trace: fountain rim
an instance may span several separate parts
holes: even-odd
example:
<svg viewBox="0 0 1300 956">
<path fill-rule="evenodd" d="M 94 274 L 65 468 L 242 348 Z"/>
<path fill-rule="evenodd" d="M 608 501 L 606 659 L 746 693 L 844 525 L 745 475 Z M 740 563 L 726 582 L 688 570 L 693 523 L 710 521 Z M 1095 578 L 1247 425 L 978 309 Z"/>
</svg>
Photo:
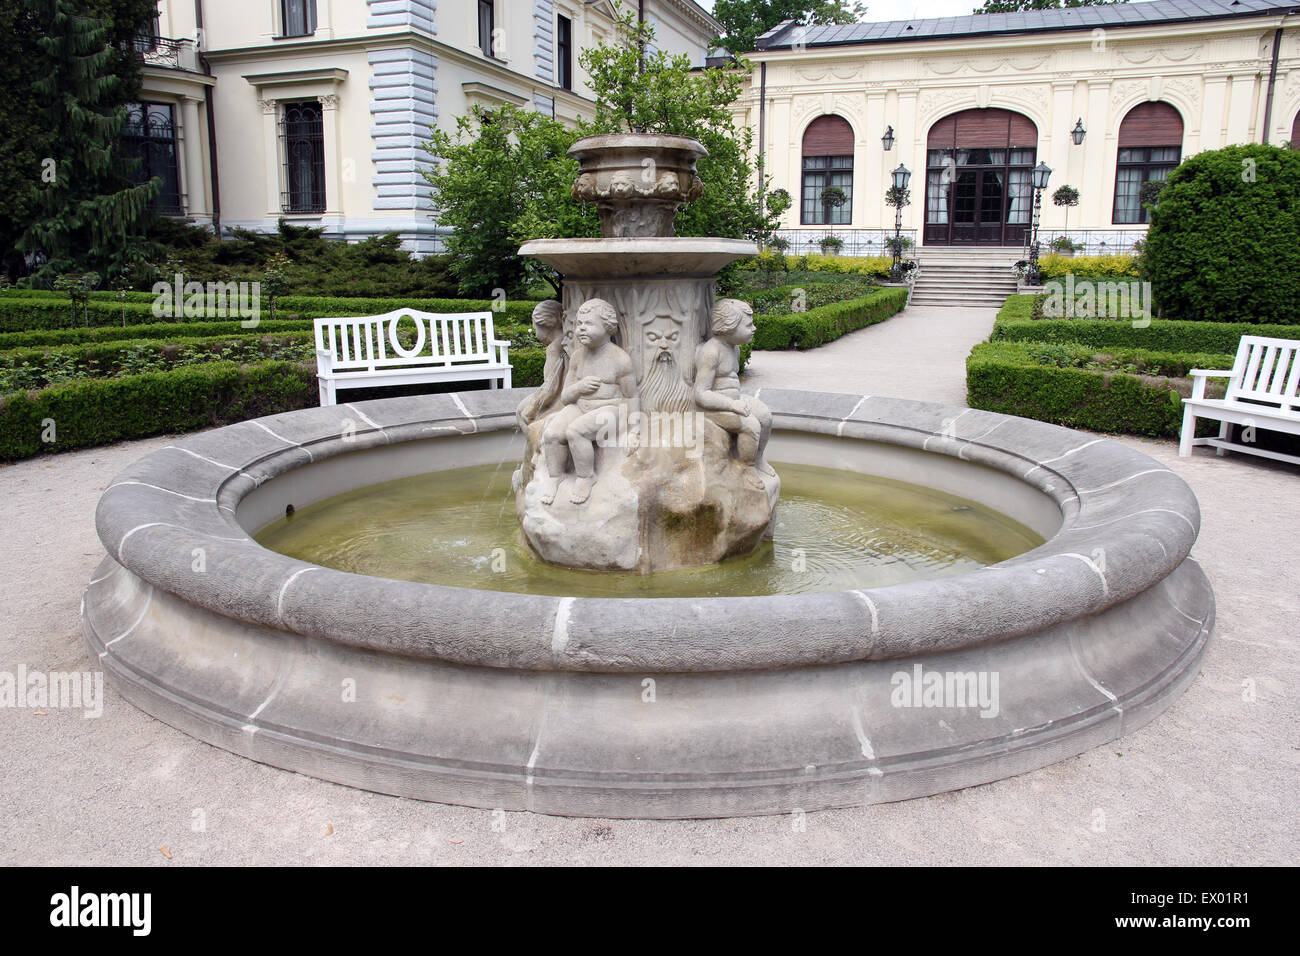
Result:
<svg viewBox="0 0 1300 956">
<path fill-rule="evenodd" d="M 398 581 L 333 570 L 272 552 L 256 543 L 235 517 L 240 501 L 275 477 L 355 451 L 514 428 L 514 407 L 527 390 L 513 389 L 400 398 L 301 410 L 240 423 L 182 439 L 138 461 L 108 484 L 96 509 L 97 531 L 111 558 L 96 577 L 102 582 L 119 564 L 143 583 L 226 617 L 295 634 L 393 654 L 499 668 L 601 672 L 736 671 L 889 659 L 1000 642 L 1101 612 L 1155 587 L 1187 559 L 1199 529 L 1199 507 L 1188 485 L 1164 465 L 1117 442 L 1035 421 L 933 403 L 857 395 L 763 389 L 776 429 L 896 445 L 993 467 L 1052 497 L 1062 511 L 1062 526 L 1044 545 L 999 564 L 951 576 L 868 589 L 810 594 L 706 598 L 564 598 Z M 194 547 L 204 548 L 208 571 L 193 572 Z"/>
<path fill-rule="evenodd" d="M 567 151 L 567 155 L 580 160 L 584 157 L 593 157 L 612 154 L 625 150 L 654 150 L 664 152 L 684 152 L 692 155 L 692 161 L 709 156 L 708 150 L 698 139 L 682 135 L 655 133 L 624 133 L 620 132 L 589 135 L 576 140 Z"/>
</svg>

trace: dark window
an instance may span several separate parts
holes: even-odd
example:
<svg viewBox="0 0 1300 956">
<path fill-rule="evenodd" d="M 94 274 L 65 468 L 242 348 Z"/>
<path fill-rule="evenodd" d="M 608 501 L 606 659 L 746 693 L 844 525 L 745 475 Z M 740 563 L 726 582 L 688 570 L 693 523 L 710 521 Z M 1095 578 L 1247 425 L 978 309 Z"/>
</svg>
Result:
<svg viewBox="0 0 1300 956">
<path fill-rule="evenodd" d="M 842 225 L 851 223 L 853 158 L 849 155 L 803 158 L 802 201 L 802 224 L 823 224 Z M 843 191 L 847 200 L 839 207 L 829 207 L 822 200 L 822 190 L 829 186 L 837 186 Z"/>
<path fill-rule="evenodd" d="M 1292 150 L 1300 150 L 1300 113 L 1298 113 L 1293 123 L 1290 144 Z"/>
<path fill-rule="evenodd" d="M 566 90 L 572 90 L 572 27 L 571 20 L 564 16 L 557 16 L 557 31 L 556 48 L 557 56 L 556 79 L 557 85 Z"/>
<path fill-rule="evenodd" d="M 1183 125 L 1180 113 L 1168 103 L 1148 102 L 1134 107 L 1126 116 L 1119 129 L 1113 224 L 1143 224 L 1149 222 L 1149 212 L 1141 203 L 1141 189 L 1146 182 L 1166 180 L 1180 162 Z"/>
<path fill-rule="evenodd" d="M 316 0 L 280 0 L 282 19 L 282 37 L 298 37 L 312 35 L 316 28 Z"/>
<path fill-rule="evenodd" d="M 477 8 L 478 18 L 479 46 L 485 56 L 493 57 L 494 9 L 494 0 L 478 0 Z"/>
<path fill-rule="evenodd" d="M 140 183 L 147 182 L 156 177 L 162 181 L 161 190 L 152 203 L 152 207 L 164 215 L 182 215 L 173 111 L 172 105 L 155 103 L 138 103 L 128 105 L 127 121 L 122 130 L 121 137 L 124 153 L 130 160 L 135 160 L 131 174 L 133 181 Z"/>
<path fill-rule="evenodd" d="M 851 223 L 853 175 L 853 133 L 849 123 L 839 116 L 827 115 L 815 119 L 805 131 L 802 146 L 803 154 L 801 192 L 801 224 L 814 225 L 842 225 Z M 838 207 L 827 206 L 822 200 L 822 190 L 833 185 L 844 191 L 846 201 Z"/>
<path fill-rule="evenodd" d="M 284 188 L 281 201 L 282 211 L 288 213 L 323 213 L 326 203 L 322 113 L 320 103 L 309 102 L 283 104 L 281 123 L 281 139 L 284 161 Z"/>
</svg>

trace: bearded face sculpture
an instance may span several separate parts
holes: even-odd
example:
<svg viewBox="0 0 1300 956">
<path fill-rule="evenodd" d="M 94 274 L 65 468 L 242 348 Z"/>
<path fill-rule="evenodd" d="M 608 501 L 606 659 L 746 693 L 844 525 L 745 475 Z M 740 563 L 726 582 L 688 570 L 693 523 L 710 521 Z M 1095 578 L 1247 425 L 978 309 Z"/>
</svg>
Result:
<svg viewBox="0 0 1300 956">
<path fill-rule="evenodd" d="M 692 408 L 690 392 L 683 378 L 681 366 L 678 361 L 677 350 L 681 341 L 682 325 L 669 315 L 658 315 L 644 326 L 644 364 L 641 379 L 641 410 L 646 411 L 686 412 Z"/>
</svg>

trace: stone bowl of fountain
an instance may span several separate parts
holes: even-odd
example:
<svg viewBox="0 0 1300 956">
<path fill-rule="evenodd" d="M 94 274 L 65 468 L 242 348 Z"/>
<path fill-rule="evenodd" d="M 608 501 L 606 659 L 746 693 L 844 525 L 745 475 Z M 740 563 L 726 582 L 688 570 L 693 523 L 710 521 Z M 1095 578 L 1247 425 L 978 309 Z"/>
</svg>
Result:
<svg viewBox="0 0 1300 956">
<path fill-rule="evenodd" d="M 1093 749 L 1154 719 L 1195 675 L 1214 623 L 1214 593 L 1190 553 L 1200 526 L 1192 491 L 1170 470 L 1120 443 L 1034 421 L 963 408 L 863 394 L 739 389 L 732 363 L 753 322 L 742 302 L 718 300 L 697 259 L 674 280 L 658 255 L 682 243 L 722 243 L 667 235 L 531 242 L 524 250 L 566 268 L 564 302 L 540 308 L 534 322 L 549 351 L 541 390 L 485 390 L 310 408 L 189 436 L 137 462 L 105 489 L 95 519 L 107 554 L 84 594 L 84 636 L 115 689 L 136 706 L 193 736 L 263 763 L 374 791 L 462 805 L 582 816 L 680 818 L 776 813 L 907 799 L 1006 778 Z"/>
</svg>

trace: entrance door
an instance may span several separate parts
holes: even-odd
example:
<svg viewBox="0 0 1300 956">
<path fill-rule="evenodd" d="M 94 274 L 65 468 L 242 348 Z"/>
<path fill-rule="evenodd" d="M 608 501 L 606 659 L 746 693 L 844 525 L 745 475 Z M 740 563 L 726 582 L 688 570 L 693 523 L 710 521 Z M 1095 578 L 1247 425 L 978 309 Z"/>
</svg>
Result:
<svg viewBox="0 0 1300 956">
<path fill-rule="evenodd" d="M 1029 118 L 1003 109 L 968 110 L 943 119 L 931 130 L 927 158 L 926 216 L 924 242 L 928 245 L 1023 245 L 1030 223 L 1032 199 L 1031 172 L 1035 162 L 1037 129 Z"/>
<path fill-rule="evenodd" d="M 950 229 L 948 235 L 941 237 L 951 244 L 1002 244 L 1007 225 L 1008 205 L 1005 169 L 964 169 L 957 173 L 950 192 Z M 933 244 L 933 235 L 927 231 L 927 242 Z"/>
</svg>

